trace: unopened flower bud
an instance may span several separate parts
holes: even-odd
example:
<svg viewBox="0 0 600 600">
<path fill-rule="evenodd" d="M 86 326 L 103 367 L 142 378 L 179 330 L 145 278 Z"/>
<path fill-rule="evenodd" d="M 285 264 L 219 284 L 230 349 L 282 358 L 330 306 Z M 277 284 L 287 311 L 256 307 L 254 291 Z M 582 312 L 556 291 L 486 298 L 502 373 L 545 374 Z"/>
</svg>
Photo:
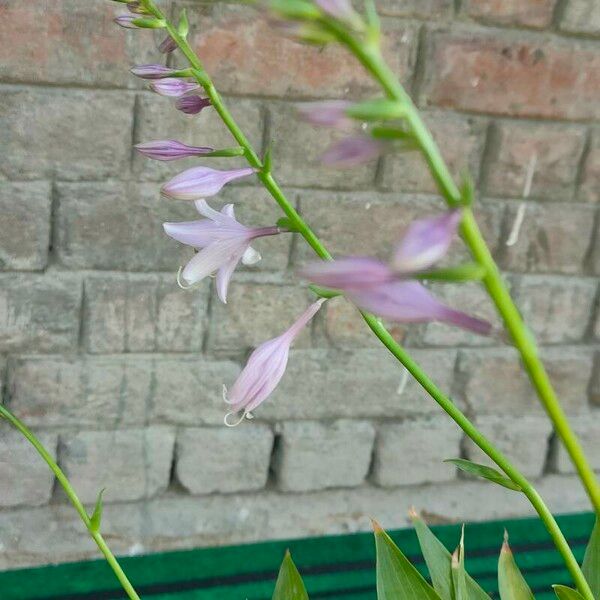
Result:
<svg viewBox="0 0 600 600">
<path fill-rule="evenodd" d="M 115 23 L 124 28 L 131 29 L 135 29 L 138 27 L 132 22 L 137 18 L 132 15 L 119 15 L 114 20 Z"/>
<path fill-rule="evenodd" d="M 304 103 L 298 106 L 298 111 L 302 119 L 315 126 L 338 128 L 339 129 L 345 129 L 353 125 L 353 121 L 347 116 L 346 112 L 351 105 L 350 102 L 343 100 L 333 100 L 329 101 Z"/>
<path fill-rule="evenodd" d="M 196 82 L 189 82 L 182 79 L 174 78 L 166 78 L 154 81 L 150 84 L 152 90 L 161 95 L 169 97 L 179 97 L 200 87 Z"/>
<path fill-rule="evenodd" d="M 384 149 L 384 145 L 379 141 L 367 136 L 356 136 L 343 139 L 333 145 L 326 151 L 322 157 L 322 161 L 326 166 L 338 168 L 352 168 L 367 163 L 381 155 Z"/>
<path fill-rule="evenodd" d="M 135 147 L 138 152 L 151 159 L 163 161 L 170 161 L 193 156 L 204 155 L 212 153 L 215 149 L 208 147 L 200 147 L 190 146 L 175 140 L 163 140 L 137 144 Z"/>
<path fill-rule="evenodd" d="M 186 114 L 195 115 L 205 108 L 211 105 L 211 102 L 209 98 L 204 98 L 198 95 L 195 94 L 187 96 L 179 98 L 176 102 L 176 108 Z"/>
<path fill-rule="evenodd" d="M 161 79 L 172 76 L 177 71 L 159 64 L 150 64 L 146 65 L 139 65 L 134 67 L 130 70 L 133 75 L 145 79 Z"/>
<path fill-rule="evenodd" d="M 169 34 L 160 44 L 159 47 L 159 51 L 164 54 L 168 54 L 172 52 L 177 48 L 177 44 Z"/>
</svg>

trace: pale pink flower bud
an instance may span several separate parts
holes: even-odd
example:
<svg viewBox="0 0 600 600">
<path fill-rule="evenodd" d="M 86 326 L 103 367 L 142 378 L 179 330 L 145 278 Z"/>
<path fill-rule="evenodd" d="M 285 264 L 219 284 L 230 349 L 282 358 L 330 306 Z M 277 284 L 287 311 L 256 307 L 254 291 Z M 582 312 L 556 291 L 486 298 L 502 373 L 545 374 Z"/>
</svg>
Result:
<svg viewBox="0 0 600 600">
<path fill-rule="evenodd" d="M 369 162 L 377 158 L 383 153 L 384 145 L 379 141 L 366 136 L 355 136 L 346 138 L 332 145 L 322 156 L 322 161 L 326 166 L 340 168 L 353 168 Z"/>
<path fill-rule="evenodd" d="M 131 15 L 119 15 L 114 20 L 115 23 L 124 28 L 131 29 L 136 29 L 139 27 L 132 22 L 138 17 Z"/>
<path fill-rule="evenodd" d="M 201 166 L 188 169 L 173 178 L 162 187 L 161 191 L 166 197 L 177 200 L 195 200 L 215 195 L 229 182 L 252 174 L 256 171 L 251 168 L 245 168 L 227 171 L 221 171 Z"/>
<path fill-rule="evenodd" d="M 136 150 L 145 156 L 154 160 L 167 161 L 176 160 L 182 158 L 209 154 L 215 150 L 209 147 L 202 147 L 190 146 L 175 140 L 161 140 L 142 143 L 135 145 Z"/>
<path fill-rule="evenodd" d="M 145 65 L 138 65 L 130 69 L 131 74 L 144 79 L 149 79 L 153 80 L 157 79 L 161 79 L 172 76 L 176 71 L 163 65 L 157 64 L 149 64 Z"/>
<path fill-rule="evenodd" d="M 163 96 L 172 97 L 179 97 L 200 87 L 196 82 L 190 82 L 177 78 L 166 78 L 153 81 L 150 85 L 153 91 Z"/>
<path fill-rule="evenodd" d="M 346 114 L 346 110 L 351 106 L 350 102 L 342 100 L 333 100 L 329 101 L 305 103 L 298 106 L 298 111 L 302 119 L 316 126 L 346 129 L 353 125 L 353 121 Z"/>
</svg>

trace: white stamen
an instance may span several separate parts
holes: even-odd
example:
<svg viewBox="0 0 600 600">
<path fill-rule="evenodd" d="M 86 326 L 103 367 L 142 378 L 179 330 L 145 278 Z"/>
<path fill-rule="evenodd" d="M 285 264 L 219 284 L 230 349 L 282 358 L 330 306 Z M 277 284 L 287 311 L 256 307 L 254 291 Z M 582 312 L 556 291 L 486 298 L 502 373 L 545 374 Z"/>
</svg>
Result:
<svg viewBox="0 0 600 600">
<path fill-rule="evenodd" d="M 245 415 L 248 420 L 250 420 L 254 419 L 254 415 L 251 412 L 247 412 Z"/>
<path fill-rule="evenodd" d="M 509 236 L 506 242 L 506 246 L 510 247 L 515 245 L 518 240 L 524 219 L 526 210 L 526 203 L 522 202 L 519 206 L 515 220 Z M 523 198 L 524 200 L 528 198 L 530 194 L 537 161 L 537 153 L 534 153 L 531 157 L 528 165 L 523 192 Z"/>
<path fill-rule="evenodd" d="M 231 404 L 227 396 L 228 391 L 226 386 L 227 385 L 223 384 L 222 389 L 222 395 L 223 401 L 227 404 Z"/>
<path fill-rule="evenodd" d="M 249 246 L 244 253 L 242 257 L 242 264 L 249 266 L 253 265 L 259 262 L 262 257 L 260 253 L 251 247 Z"/>
<path fill-rule="evenodd" d="M 242 413 L 241 417 L 235 422 L 234 423 L 230 423 L 229 421 L 229 417 L 239 414 L 236 412 L 230 412 L 225 415 L 224 419 L 224 423 L 227 427 L 232 428 L 239 426 L 245 419 L 246 417 L 246 413 Z"/>
<path fill-rule="evenodd" d="M 404 391 L 408 382 L 409 376 L 409 374 L 405 367 L 403 369 L 401 379 L 399 385 L 397 389 L 397 395 L 401 395 Z"/>
</svg>

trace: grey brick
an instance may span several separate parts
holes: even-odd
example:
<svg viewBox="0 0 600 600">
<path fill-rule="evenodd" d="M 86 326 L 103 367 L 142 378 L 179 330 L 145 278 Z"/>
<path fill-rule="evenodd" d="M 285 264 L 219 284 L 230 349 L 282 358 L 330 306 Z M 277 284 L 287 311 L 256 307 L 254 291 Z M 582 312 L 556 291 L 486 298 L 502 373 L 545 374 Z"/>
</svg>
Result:
<svg viewBox="0 0 600 600">
<path fill-rule="evenodd" d="M 451 0 L 381 0 L 377 5 L 378 12 L 383 15 L 409 17 L 413 16 L 430 19 L 448 16 L 453 12 L 453 4 Z"/>
<path fill-rule="evenodd" d="M 79 277 L 55 273 L 44 275 L 36 275 L 0 274 L 0 351 L 11 352 L 27 351 L 38 352 L 66 351 L 76 348 L 79 328 L 81 297 L 81 282 Z"/>
<path fill-rule="evenodd" d="M 548 449 L 548 444 L 552 428 L 551 421 L 545 416 L 521 416 L 517 419 L 512 419 L 507 415 L 500 417 L 478 417 L 475 423 L 480 432 L 484 434 L 502 452 L 518 467 L 525 476 L 536 478 L 542 476 Z M 466 439 L 466 457 L 475 462 L 494 466 L 493 462 L 470 440 Z"/>
<path fill-rule="evenodd" d="M 184 291 L 178 287 L 174 275 L 93 275 L 85 279 L 85 338 L 87 350 L 93 353 L 122 352 L 166 352 L 170 351 L 193 352 L 202 350 L 208 299 L 208 282 L 204 282 L 199 288 Z"/>
<path fill-rule="evenodd" d="M 223 361 L 211 361 L 195 356 L 180 355 L 176 358 L 139 356 L 87 357 L 76 358 L 58 357 L 26 357 L 15 359 L 9 364 L 8 386 L 11 408 L 32 426 L 125 427 L 153 423 L 162 424 L 169 423 L 190 425 L 221 424 L 226 411 L 221 392 L 223 383 L 231 384 L 240 369 L 234 363 Z"/>
<path fill-rule="evenodd" d="M 437 414 L 439 408 L 395 359 L 383 347 L 378 349 L 368 349 L 352 351 L 326 350 L 293 350 L 290 354 L 287 372 L 275 393 L 256 412 L 257 417 L 268 419 L 303 419 L 396 417 Z M 452 385 L 454 364 L 456 355 L 454 350 L 442 351 L 428 351 L 416 350 L 410 354 L 420 363 L 442 390 L 449 391 Z"/>
<path fill-rule="evenodd" d="M 339 421 L 329 424 L 306 422 L 289 422 L 282 425 L 280 431 L 281 438 L 275 459 L 275 469 L 279 489 L 286 491 L 305 491 L 336 487 L 354 487 L 362 484 L 368 472 L 375 435 L 375 430 L 370 423 L 362 421 Z"/>
<path fill-rule="evenodd" d="M 486 190 L 489 194 L 501 197 L 522 197 L 524 190 L 530 162 L 535 159 L 535 166 L 531 189 L 531 197 L 535 197 L 565 201 L 573 198 L 578 167 L 584 148 L 586 136 L 585 128 L 579 126 L 545 123 L 524 124 L 520 122 L 501 122 L 495 129 L 495 150 L 488 159 L 487 177 L 485 183 Z"/>
<path fill-rule="evenodd" d="M 215 299 L 211 316 L 211 334 L 209 340 L 209 349 L 220 354 L 242 352 L 282 333 L 302 314 L 314 299 L 314 295 L 309 294 L 305 288 L 299 285 L 280 285 L 277 281 L 253 280 L 239 275 L 229 290 L 227 306 Z M 306 347 L 310 345 L 310 323 L 294 342 L 294 347 Z"/>
<path fill-rule="evenodd" d="M 6 149 L 0 172 L 9 178 L 32 179 L 43 177 L 55 177 L 68 180 L 93 179 L 101 180 L 108 177 L 116 177 L 127 172 L 129 165 L 133 108 L 133 95 L 109 91 L 88 91 L 71 89 L 49 88 L 35 88 L 5 88 L 0 95 L 0 146 Z"/>
<path fill-rule="evenodd" d="M 1 181 L 0 186 L 0 211 L 3 216 L 0 226 L 0 269 L 25 270 L 37 270 L 42 269 L 46 266 L 50 239 L 50 186 L 47 182 L 15 183 Z"/>
<path fill-rule="evenodd" d="M 600 35 L 600 7 L 595 0 L 569 0 L 565 6 L 562 20 L 560 24 L 560 29 L 572 33 L 595 35 Z"/>
<path fill-rule="evenodd" d="M 408 421 L 400 423 L 389 423 L 382 425 L 378 433 L 376 446 L 373 477 L 376 484 L 385 487 L 390 487 L 449 481 L 455 478 L 454 469 L 448 465 L 443 463 L 443 459 L 459 457 L 462 432 L 448 417 L 444 416 L 426 420 Z"/>
<path fill-rule="evenodd" d="M 139 101 L 135 143 L 166 139 L 175 139 L 192 145 L 213 147 L 219 149 L 238 145 L 214 109 L 208 107 L 198 115 L 190 116 L 176 110 L 169 99 L 150 94 L 140 94 Z M 258 152 L 261 151 L 263 122 L 261 102 L 235 98 L 225 100 L 239 126 Z M 139 178 L 154 180 L 165 180 L 190 167 L 198 164 L 199 158 L 184 159 L 166 163 L 151 160 L 135 152 L 134 169 Z M 230 169 L 247 165 L 244 157 L 219 159 L 211 158 L 201 159 L 204 165 L 215 168 Z"/>
<path fill-rule="evenodd" d="M 594 210 L 592 206 L 576 205 L 546 204 L 542 206 L 533 202 L 527 202 L 525 215 L 517 242 L 511 247 L 505 246 L 500 262 L 501 267 L 508 270 L 537 272 L 576 273 L 580 272 L 589 247 L 594 225 Z M 507 221 L 510 229 L 517 215 L 518 205 L 516 203 L 507 207 Z"/>
<path fill-rule="evenodd" d="M 467 403 L 477 415 L 509 415 L 542 414 L 542 408 L 520 364 L 517 353 L 514 349 L 504 348 L 502 349 L 488 349 L 466 350 L 459 353 L 459 369 L 464 379 L 462 390 Z M 593 350 L 583 347 L 557 347 L 543 349 L 541 356 L 557 394 L 568 413 L 580 413 L 587 410 L 587 390 L 592 370 Z"/>
<path fill-rule="evenodd" d="M 598 411 L 593 411 L 588 415 L 570 419 L 570 423 L 582 446 L 585 454 L 589 461 L 591 467 L 596 471 L 600 471 L 600 420 Z M 563 445 L 559 443 L 558 445 L 557 464 L 557 468 L 560 473 L 574 473 L 575 469 Z"/>
<path fill-rule="evenodd" d="M 594 304 L 597 286 L 597 280 L 546 276 L 523 276 L 517 283 L 516 300 L 525 321 L 539 341 L 543 343 L 575 342 L 583 338 L 587 330 Z"/>
<path fill-rule="evenodd" d="M 54 480 L 53 473 L 28 440 L 20 433 L 12 429 L 5 423 L 0 428 L 0 479 L 4 482 L 0 499 L 0 506 L 5 507 L 24 505 L 34 506 L 47 503 L 51 498 Z M 37 438 L 53 458 L 55 458 L 58 438 L 56 434 L 45 432 L 36 432 Z"/>
<path fill-rule="evenodd" d="M 73 434 L 64 434 L 60 436 L 59 463 L 82 501 L 89 503 L 94 502 L 100 490 L 106 488 L 104 496 L 106 501 L 124 500 L 128 501 L 151 497 L 168 488 L 175 437 L 174 430 L 162 427 L 152 427 L 144 429 L 132 429 L 116 431 L 83 431 Z"/>
<path fill-rule="evenodd" d="M 600 202 L 600 191 L 597 184 L 600 174 L 600 129 L 594 129 L 581 174 L 581 180 L 578 197 L 579 201 Z M 600 8 L 599 10 L 599 19 L 600 17 Z"/>
<path fill-rule="evenodd" d="M 192 494 L 209 494 L 214 492 L 227 493 L 262 489 L 267 481 L 271 453 L 274 438 L 272 430 L 263 424 L 249 424 L 233 429 L 224 427 L 218 428 L 185 428 L 178 433 L 177 442 L 177 450 L 176 475 L 180 483 Z"/>
<path fill-rule="evenodd" d="M 153 184 L 142 185 L 112 182 L 99 183 L 58 184 L 57 253 L 62 263 L 69 268 L 88 268 L 151 271 L 170 271 L 175 275 L 179 266 L 185 264 L 193 255 L 192 249 L 167 237 L 162 228 L 162 222 L 191 220 L 196 219 L 197 213 L 191 203 L 171 202 L 160 198 L 158 186 Z"/>
<path fill-rule="evenodd" d="M 424 118 L 446 161 L 452 173 L 459 175 L 466 170 L 477 180 L 485 136 L 486 122 L 474 118 L 453 116 L 446 113 L 425 113 Z M 397 192 L 421 192 L 438 193 L 439 190 L 421 153 L 417 151 L 392 153 L 384 159 L 383 186 L 387 189 Z"/>
</svg>

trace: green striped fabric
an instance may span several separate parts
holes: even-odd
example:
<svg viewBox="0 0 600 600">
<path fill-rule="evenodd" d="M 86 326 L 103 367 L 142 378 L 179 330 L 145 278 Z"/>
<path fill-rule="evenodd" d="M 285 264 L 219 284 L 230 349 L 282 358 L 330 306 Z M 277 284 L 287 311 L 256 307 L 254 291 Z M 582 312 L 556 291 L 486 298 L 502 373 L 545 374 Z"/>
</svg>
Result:
<svg viewBox="0 0 600 600">
<path fill-rule="evenodd" d="M 376 599 L 374 581 L 374 542 L 371 534 L 353 534 L 217 548 L 172 552 L 122 559 L 123 566 L 142 597 L 157 600 L 270 600 L 279 564 L 286 549 L 290 549 L 306 583 L 311 599 L 326 598 L 345 600 L 372 600 Z M 497 598 L 496 565 L 504 529 L 508 528 L 512 547 L 518 562 L 537 599 L 555 598 L 550 586 L 554 583 L 570 584 L 570 578 L 541 523 L 533 518 L 473 524 L 466 526 L 467 569 L 492 596 Z M 125 598 L 107 565 L 102 561 L 85 562 L 0 573 L 0 600 L 95 600 Z M 577 558 L 581 561 L 593 524 L 593 514 L 578 514 L 559 517 L 558 522 L 571 543 Z M 393 538 L 412 561 L 425 573 L 424 566 L 414 530 L 409 529 L 390 532 Z M 450 550 L 456 546 L 459 535 L 459 525 L 432 528 Z"/>
</svg>

